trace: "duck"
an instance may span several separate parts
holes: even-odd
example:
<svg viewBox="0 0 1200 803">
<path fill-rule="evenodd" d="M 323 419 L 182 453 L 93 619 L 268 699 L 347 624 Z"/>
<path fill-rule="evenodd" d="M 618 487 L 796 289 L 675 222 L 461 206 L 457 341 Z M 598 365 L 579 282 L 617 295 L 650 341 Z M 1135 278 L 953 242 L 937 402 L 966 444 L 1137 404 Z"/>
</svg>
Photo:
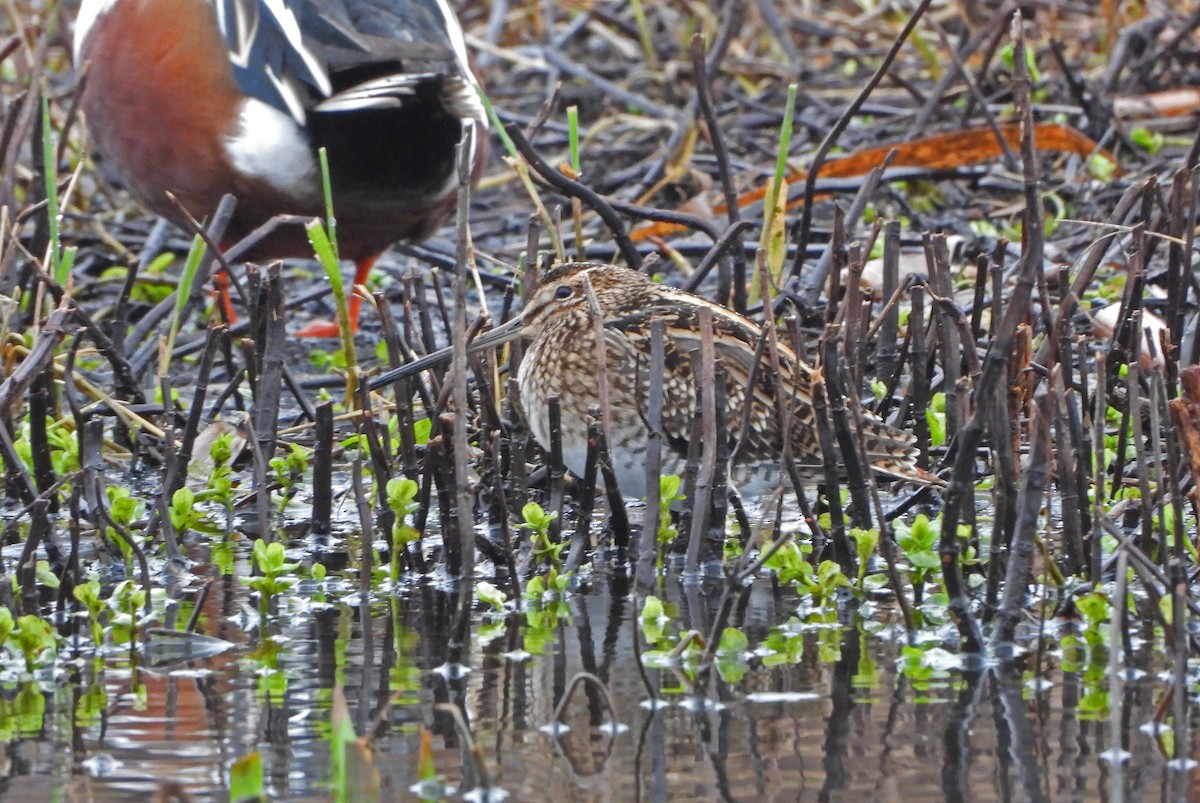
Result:
<svg viewBox="0 0 1200 803">
<path fill-rule="evenodd" d="M 487 156 L 488 117 L 470 63 L 462 27 L 445 0 L 83 0 L 75 25 L 73 45 L 75 66 L 86 75 L 80 104 L 94 151 L 145 208 L 179 225 L 211 215 L 226 192 L 238 200 L 221 245 L 228 248 L 281 214 L 324 218 L 326 209 L 319 150 L 327 152 L 339 257 L 355 263 L 354 285 L 364 284 L 378 256 L 395 242 L 425 240 L 455 212 L 458 188 L 456 150 L 461 140 L 469 147 L 472 182 L 478 180 Z M 313 256 L 303 225 L 277 225 L 245 255 L 250 262 Z M 316 321 L 294 333 L 302 337 L 337 337 L 336 322 Z M 355 292 L 348 303 L 352 326 L 356 330 L 362 301 Z M 227 291 L 222 300 L 231 315 Z"/>
</svg>

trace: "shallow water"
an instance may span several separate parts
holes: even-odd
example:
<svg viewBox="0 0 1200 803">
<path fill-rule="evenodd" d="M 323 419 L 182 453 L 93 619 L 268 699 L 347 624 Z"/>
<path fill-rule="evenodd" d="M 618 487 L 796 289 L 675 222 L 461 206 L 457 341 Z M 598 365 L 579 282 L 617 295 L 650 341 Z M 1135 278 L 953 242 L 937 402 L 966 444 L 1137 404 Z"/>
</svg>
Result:
<svg viewBox="0 0 1200 803">
<path fill-rule="evenodd" d="M 1121 746 L 1132 754 L 1118 780 L 1101 756 L 1112 747 L 1111 713 L 1094 704 L 1108 686 L 1103 674 L 1062 671 L 1056 655 L 1046 655 L 1044 691 L 1033 692 L 1031 655 L 1025 673 L 995 668 L 978 674 L 939 668 L 923 679 L 899 672 L 901 641 L 882 607 L 853 629 L 787 627 L 789 649 L 772 654 L 761 646 L 773 629 L 794 617 L 801 600 L 760 580 L 740 616 L 752 650 L 745 676 L 730 684 L 714 674 L 708 705 L 696 705 L 670 670 L 638 670 L 632 602 L 620 580 L 598 574 L 569 601 L 569 612 L 537 654 L 528 655 L 523 615 L 498 620 L 474 607 L 467 643 L 456 649 L 452 635 L 453 594 L 424 585 L 360 606 L 314 600 L 311 580 L 270 620 L 271 650 L 246 630 L 255 624 L 253 596 L 232 576 L 217 577 L 205 601 L 200 631 L 231 643 L 230 649 L 212 658 L 153 668 L 132 665 L 127 649 L 105 657 L 103 713 L 87 718 L 79 696 L 92 661 L 80 658 L 78 681 L 66 673 L 42 684 L 46 708 L 40 731 L 9 735 L 0 798 L 7 800 L 79 799 L 113 801 L 152 797 L 163 782 L 176 782 L 195 800 L 226 799 L 230 763 L 255 749 L 261 751 L 269 794 L 276 800 L 325 800 L 330 769 L 329 722 L 334 686 L 341 681 L 357 731 L 374 735 L 375 765 L 384 777 L 384 800 L 413 800 L 420 725 L 430 727 L 437 771 L 459 791 L 479 786 L 462 739 L 436 702 L 460 705 L 495 786 L 513 800 L 609 801 L 754 800 L 1112 800 L 1118 783 L 1126 800 L 1185 799 L 1187 775 L 1170 769 L 1146 729 L 1168 685 L 1152 673 L 1123 687 L 1118 717 Z M 719 602 L 720 584 L 684 587 L 669 577 L 665 590 L 675 632 L 708 629 Z M 620 725 L 614 738 L 603 699 L 589 683 L 577 685 L 563 717 L 571 730 L 554 737 L 545 729 L 577 672 L 592 672 L 606 684 Z M 1155 672 L 1165 669 L 1161 649 L 1144 646 L 1138 656 Z M 354 599 L 353 586 L 331 578 L 328 599 Z M 646 680 L 665 704 L 652 711 Z"/>
</svg>

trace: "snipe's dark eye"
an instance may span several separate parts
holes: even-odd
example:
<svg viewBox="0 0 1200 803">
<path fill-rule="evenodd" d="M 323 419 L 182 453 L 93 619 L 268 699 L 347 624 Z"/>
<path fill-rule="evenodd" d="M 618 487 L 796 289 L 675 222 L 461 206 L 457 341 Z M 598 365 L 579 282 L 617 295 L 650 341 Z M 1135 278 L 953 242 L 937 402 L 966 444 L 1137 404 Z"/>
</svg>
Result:
<svg viewBox="0 0 1200 803">
<path fill-rule="evenodd" d="M 559 285 L 555 292 L 555 297 L 558 299 L 567 299 L 574 293 L 571 287 L 567 285 Z"/>
</svg>

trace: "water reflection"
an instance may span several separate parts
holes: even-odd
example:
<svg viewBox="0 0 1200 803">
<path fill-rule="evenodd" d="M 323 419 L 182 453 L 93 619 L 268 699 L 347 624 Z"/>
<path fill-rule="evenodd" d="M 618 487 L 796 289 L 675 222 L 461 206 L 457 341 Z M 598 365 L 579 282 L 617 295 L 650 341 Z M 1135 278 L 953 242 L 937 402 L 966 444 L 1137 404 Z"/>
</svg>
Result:
<svg viewBox="0 0 1200 803">
<path fill-rule="evenodd" d="M 1054 669 L 1054 656 L 1045 657 L 1051 687 L 1038 694 L 1021 669 L 940 670 L 919 678 L 899 673 L 902 646 L 895 629 L 791 630 L 791 653 L 753 654 L 747 674 L 731 684 L 714 673 L 707 705 L 679 691 L 687 672 L 638 667 L 638 620 L 622 583 L 597 575 L 586 592 L 570 599 L 569 617 L 532 656 L 520 614 L 497 623 L 477 610 L 460 622 L 455 593 L 423 587 L 359 606 L 292 601 L 272 622 L 271 650 L 236 627 L 250 598 L 240 584 L 221 581 L 205 602 L 203 632 L 238 643 L 237 649 L 204 661 L 151 670 L 112 655 L 104 675 L 108 696 L 106 715 L 73 729 L 71 711 L 80 709 L 70 683 L 48 690 L 44 732 L 10 739 L 2 800 L 152 798 L 162 781 L 176 782 L 194 799 L 227 799 L 228 767 L 237 757 L 261 750 L 270 793 L 276 800 L 325 800 L 329 772 L 329 710 L 335 683 L 342 682 L 357 732 L 371 736 L 387 800 L 412 800 L 422 725 L 430 729 L 437 771 L 461 791 L 481 784 L 466 742 L 439 703 L 459 706 L 485 761 L 487 775 L 514 800 L 612 801 L 749 800 L 1077 800 L 1110 799 L 1111 767 L 1098 756 L 1112 747 L 1108 714 L 1086 704 L 1095 680 Z M 1123 685 L 1119 744 L 1133 755 L 1120 776 L 1125 800 L 1168 798 L 1187 777 L 1167 769 L 1152 738 L 1139 729 L 1152 720 L 1165 687 L 1151 676 Z M 750 646 L 757 647 L 796 611 L 798 599 L 761 581 L 738 614 Z M 682 630 L 708 631 L 720 600 L 720 587 L 668 585 L 667 602 Z M 591 672 L 604 684 L 617 716 L 615 726 L 602 690 L 580 682 L 555 729 L 554 714 L 574 676 Z M 1152 670 L 1157 660 L 1148 646 L 1142 656 Z"/>
</svg>

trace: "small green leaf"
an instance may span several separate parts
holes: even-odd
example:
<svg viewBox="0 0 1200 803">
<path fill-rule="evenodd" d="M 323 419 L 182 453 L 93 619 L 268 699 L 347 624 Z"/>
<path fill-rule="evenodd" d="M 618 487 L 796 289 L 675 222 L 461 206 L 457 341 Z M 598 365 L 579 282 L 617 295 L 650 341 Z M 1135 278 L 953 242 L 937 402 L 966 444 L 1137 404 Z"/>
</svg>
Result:
<svg viewBox="0 0 1200 803">
<path fill-rule="evenodd" d="M 38 583 L 45 588 L 54 589 L 58 589 L 60 585 L 59 577 L 55 574 L 46 560 L 37 560 L 35 570 L 35 576 Z"/>
<path fill-rule="evenodd" d="M 668 621 L 662 601 L 654 595 L 650 595 L 645 598 L 640 616 L 642 632 L 647 642 L 653 644 L 658 642 L 663 636 L 665 632 L 665 625 Z"/>
<path fill-rule="evenodd" d="M 1130 132 L 1130 139 L 1136 144 L 1143 148 L 1151 155 L 1155 155 L 1161 150 L 1165 139 L 1161 132 L 1154 132 L 1144 127 L 1134 127 Z"/>
<path fill-rule="evenodd" d="M 496 586 L 486 581 L 480 581 L 475 587 L 476 597 L 486 604 L 498 611 L 504 611 L 507 600 L 507 595 Z"/>
<path fill-rule="evenodd" d="M 240 758 L 230 766 L 230 800 L 236 803 L 240 801 L 265 799 L 265 792 L 263 782 L 263 771 L 261 755 L 257 750 Z"/>
<path fill-rule="evenodd" d="M 1087 168 L 1091 176 L 1097 180 L 1103 182 L 1111 182 L 1116 174 L 1117 165 L 1114 160 L 1103 154 L 1099 153 L 1095 153 L 1090 156 L 1087 161 Z"/>
</svg>

